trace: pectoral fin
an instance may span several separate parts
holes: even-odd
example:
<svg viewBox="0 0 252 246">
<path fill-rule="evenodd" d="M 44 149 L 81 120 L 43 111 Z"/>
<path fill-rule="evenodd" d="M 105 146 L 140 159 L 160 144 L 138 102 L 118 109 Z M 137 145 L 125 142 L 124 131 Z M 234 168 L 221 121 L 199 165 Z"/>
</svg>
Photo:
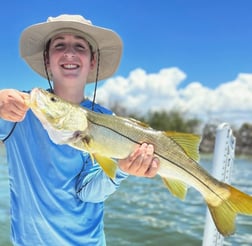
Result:
<svg viewBox="0 0 252 246">
<path fill-rule="evenodd" d="M 167 178 L 162 177 L 162 179 L 165 185 L 172 194 L 182 200 L 184 200 L 186 196 L 187 190 L 187 185 L 184 183 L 180 181 L 175 179 Z"/>
<path fill-rule="evenodd" d="M 102 168 L 104 172 L 105 172 L 107 176 L 113 179 L 115 178 L 117 167 L 117 163 L 113 159 L 99 155 L 100 154 L 93 154 L 94 157 L 99 164 Z"/>
</svg>

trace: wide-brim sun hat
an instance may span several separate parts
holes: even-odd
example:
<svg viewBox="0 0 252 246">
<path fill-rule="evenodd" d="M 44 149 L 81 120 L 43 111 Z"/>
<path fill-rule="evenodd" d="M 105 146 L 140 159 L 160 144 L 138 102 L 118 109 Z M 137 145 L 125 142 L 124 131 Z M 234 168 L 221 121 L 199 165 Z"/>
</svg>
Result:
<svg viewBox="0 0 252 246">
<path fill-rule="evenodd" d="M 99 63 L 99 74 L 98 80 L 102 80 L 112 76 L 116 71 L 119 65 L 122 53 L 122 41 L 118 34 L 113 31 L 113 30 L 93 25 L 91 21 L 86 19 L 80 15 L 68 15 L 64 14 L 56 17 L 49 17 L 46 22 L 39 23 L 26 28 L 22 33 L 20 39 L 20 55 L 35 72 L 46 78 L 47 76 L 45 68 L 43 55 L 47 42 L 54 36 L 60 33 L 70 33 L 77 34 L 85 38 L 91 45 L 97 56 L 98 49 L 100 54 Z M 97 68 L 90 71 L 87 79 L 87 83 L 96 82 Z"/>
</svg>

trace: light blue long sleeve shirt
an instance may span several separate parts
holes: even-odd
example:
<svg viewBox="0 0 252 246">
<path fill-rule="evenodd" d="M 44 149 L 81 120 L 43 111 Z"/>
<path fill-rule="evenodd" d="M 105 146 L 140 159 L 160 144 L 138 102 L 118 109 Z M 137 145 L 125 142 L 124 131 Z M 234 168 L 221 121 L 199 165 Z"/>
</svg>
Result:
<svg viewBox="0 0 252 246">
<path fill-rule="evenodd" d="M 53 246 L 57 245 L 64 246 L 93 245 L 106 246 L 104 231 L 103 217 L 104 213 L 104 202 L 106 198 L 116 190 L 127 175 L 118 169 L 115 180 L 113 180 L 107 177 L 98 164 L 93 164 L 88 154 L 72 148 L 66 145 L 56 145 L 49 138 L 47 133 L 30 109 L 26 115 L 25 119 L 21 122 L 17 123 L 15 128 L 10 137 L 4 141 L 6 149 L 9 168 L 10 193 L 11 231 L 11 237 L 14 245 L 27 246 L 41 245 Z M 0 139 L 4 139 L 9 133 L 13 127 L 14 123 L 0 119 Z M 110 114 L 112 113 L 99 105 L 95 105 L 95 111 Z M 91 108 L 91 101 L 85 101 L 82 106 Z"/>
</svg>

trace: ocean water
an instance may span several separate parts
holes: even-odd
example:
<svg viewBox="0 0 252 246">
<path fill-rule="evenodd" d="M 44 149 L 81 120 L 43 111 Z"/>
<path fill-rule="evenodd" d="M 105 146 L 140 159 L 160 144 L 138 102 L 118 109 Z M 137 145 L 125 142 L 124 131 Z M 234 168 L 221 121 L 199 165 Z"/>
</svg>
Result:
<svg viewBox="0 0 252 246">
<path fill-rule="evenodd" d="M 206 212 L 206 206 L 201 195 L 191 187 L 184 202 L 174 197 L 167 191 L 159 177 L 151 179 L 134 177 L 132 176 L 123 182 L 119 190 L 110 197 L 105 204 L 105 229 L 108 246 L 122 246 L 126 245 L 135 246 L 165 246 L 169 245 L 190 246 L 195 246 L 202 245 Z M 9 213 L 8 167 L 4 150 L 0 147 L 0 246 L 10 246 Z M 238 158 L 234 162 L 234 166 L 232 176 L 232 184 L 245 192 L 252 194 L 252 159 Z M 236 222 L 237 232 L 232 236 L 225 239 L 224 245 L 245 246 L 252 245 L 252 217 L 238 216 Z M 206 169 L 211 170 L 211 163 L 212 159 L 209 155 L 208 157 L 202 157 L 201 163 Z"/>
</svg>

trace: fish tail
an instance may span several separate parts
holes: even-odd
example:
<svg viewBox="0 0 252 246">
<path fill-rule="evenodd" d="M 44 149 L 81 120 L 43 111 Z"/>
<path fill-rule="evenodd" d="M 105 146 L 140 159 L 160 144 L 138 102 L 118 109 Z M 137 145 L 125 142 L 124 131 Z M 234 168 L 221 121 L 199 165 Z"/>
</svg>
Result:
<svg viewBox="0 0 252 246">
<path fill-rule="evenodd" d="M 242 214 L 252 216 L 252 196 L 249 195 L 244 193 L 237 189 L 229 185 L 225 184 L 224 184 L 230 193 L 230 194 L 227 199 L 223 199 L 221 203 L 216 206 L 210 205 L 209 203 L 207 204 L 215 224 L 218 231 L 224 236 L 229 236 L 235 233 L 235 223 L 236 215 L 238 214 Z"/>
</svg>

